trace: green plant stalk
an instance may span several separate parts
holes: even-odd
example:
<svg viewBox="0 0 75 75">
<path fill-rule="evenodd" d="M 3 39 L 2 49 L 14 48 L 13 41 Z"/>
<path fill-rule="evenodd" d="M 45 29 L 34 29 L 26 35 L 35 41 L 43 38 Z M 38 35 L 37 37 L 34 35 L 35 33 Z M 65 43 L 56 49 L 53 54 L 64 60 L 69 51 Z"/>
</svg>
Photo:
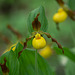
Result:
<svg viewBox="0 0 75 75">
<path fill-rule="evenodd" d="M 35 75 L 38 75 L 38 68 L 37 57 L 37 48 L 35 51 Z"/>
<path fill-rule="evenodd" d="M 74 44 L 75 47 L 75 40 L 73 32 L 73 30 L 71 30 L 71 34 Z"/>
<path fill-rule="evenodd" d="M 74 45 L 75 47 L 75 40 L 73 32 L 72 28 L 73 29 L 70 25 L 69 25 L 71 29 L 71 36 L 73 40 Z"/>
</svg>

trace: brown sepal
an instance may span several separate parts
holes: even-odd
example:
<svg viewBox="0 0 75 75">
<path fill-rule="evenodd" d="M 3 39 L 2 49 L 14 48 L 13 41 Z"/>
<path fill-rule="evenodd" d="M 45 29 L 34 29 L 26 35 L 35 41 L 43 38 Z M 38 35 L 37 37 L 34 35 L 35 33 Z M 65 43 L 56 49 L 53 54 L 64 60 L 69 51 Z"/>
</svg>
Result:
<svg viewBox="0 0 75 75">
<path fill-rule="evenodd" d="M 37 14 L 37 16 L 35 17 L 33 22 L 32 23 L 33 30 L 36 31 L 40 30 L 41 26 L 41 24 L 38 20 L 38 17 L 40 14 L 41 13 Z"/>
<path fill-rule="evenodd" d="M 64 1 L 62 0 L 56 0 L 58 4 L 62 7 L 64 5 Z"/>
<path fill-rule="evenodd" d="M 9 70 L 7 66 L 6 67 L 6 63 L 7 61 L 5 57 L 4 60 L 4 64 L 2 64 L 0 63 L 1 68 L 3 73 L 9 73 Z"/>
<path fill-rule="evenodd" d="M 22 38 L 22 35 L 12 27 L 9 25 L 7 25 L 7 27 L 10 31 L 11 29 L 11 33 L 12 31 L 19 39 Z"/>
</svg>

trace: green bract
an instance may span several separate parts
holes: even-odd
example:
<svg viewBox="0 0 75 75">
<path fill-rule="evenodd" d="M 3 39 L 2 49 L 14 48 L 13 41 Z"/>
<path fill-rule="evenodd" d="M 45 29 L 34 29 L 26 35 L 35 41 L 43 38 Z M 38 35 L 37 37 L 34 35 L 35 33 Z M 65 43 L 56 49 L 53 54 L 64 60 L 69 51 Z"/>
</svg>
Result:
<svg viewBox="0 0 75 75">
<path fill-rule="evenodd" d="M 32 21 L 33 23 L 34 19 L 37 15 L 37 14 L 41 13 L 40 14 L 38 18 L 39 22 L 41 23 L 41 27 L 40 30 L 45 32 L 47 30 L 48 24 L 47 19 L 45 15 L 45 11 L 43 6 L 40 6 L 40 7 L 36 9 L 31 12 L 30 12 L 27 23 L 28 29 L 31 34 L 33 31 L 34 31 L 32 25 Z"/>
</svg>

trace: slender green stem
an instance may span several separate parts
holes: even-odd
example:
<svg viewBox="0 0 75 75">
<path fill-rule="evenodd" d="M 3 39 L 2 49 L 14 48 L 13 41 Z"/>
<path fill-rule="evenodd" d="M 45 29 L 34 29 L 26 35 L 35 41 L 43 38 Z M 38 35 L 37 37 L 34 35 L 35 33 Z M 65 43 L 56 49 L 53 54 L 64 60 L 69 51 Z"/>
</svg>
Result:
<svg viewBox="0 0 75 75">
<path fill-rule="evenodd" d="M 72 26 L 70 25 L 69 25 L 71 29 L 71 36 L 73 40 L 74 44 L 75 47 L 75 39 Z"/>
<path fill-rule="evenodd" d="M 38 68 L 37 57 L 37 48 L 35 51 L 35 75 L 38 75 Z"/>
<path fill-rule="evenodd" d="M 75 40 L 73 32 L 73 30 L 71 30 L 71 34 L 74 44 L 75 47 Z"/>
</svg>

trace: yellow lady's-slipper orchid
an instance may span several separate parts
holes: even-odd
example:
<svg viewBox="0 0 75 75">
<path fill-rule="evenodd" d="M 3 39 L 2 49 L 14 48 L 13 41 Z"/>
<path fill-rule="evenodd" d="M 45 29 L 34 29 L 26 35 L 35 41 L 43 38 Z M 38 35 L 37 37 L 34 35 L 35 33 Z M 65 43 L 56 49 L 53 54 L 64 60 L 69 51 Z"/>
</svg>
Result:
<svg viewBox="0 0 75 75">
<path fill-rule="evenodd" d="M 38 33 L 34 36 L 36 37 L 32 40 L 32 44 L 35 49 L 40 49 L 46 46 L 46 40 Z"/>
<path fill-rule="evenodd" d="M 57 13 L 53 16 L 53 20 L 57 23 L 59 23 L 65 21 L 68 15 L 67 14 L 61 7 L 58 11 L 58 13 Z"/>
<path fill-rule="evenodd" d="M 40 50 L 39 53 L 42 57 L 47 58 L 51 56 L 52 55 L 52 51 L 49 45 L 47 45 L 47 46 Z"/>
</svg>

